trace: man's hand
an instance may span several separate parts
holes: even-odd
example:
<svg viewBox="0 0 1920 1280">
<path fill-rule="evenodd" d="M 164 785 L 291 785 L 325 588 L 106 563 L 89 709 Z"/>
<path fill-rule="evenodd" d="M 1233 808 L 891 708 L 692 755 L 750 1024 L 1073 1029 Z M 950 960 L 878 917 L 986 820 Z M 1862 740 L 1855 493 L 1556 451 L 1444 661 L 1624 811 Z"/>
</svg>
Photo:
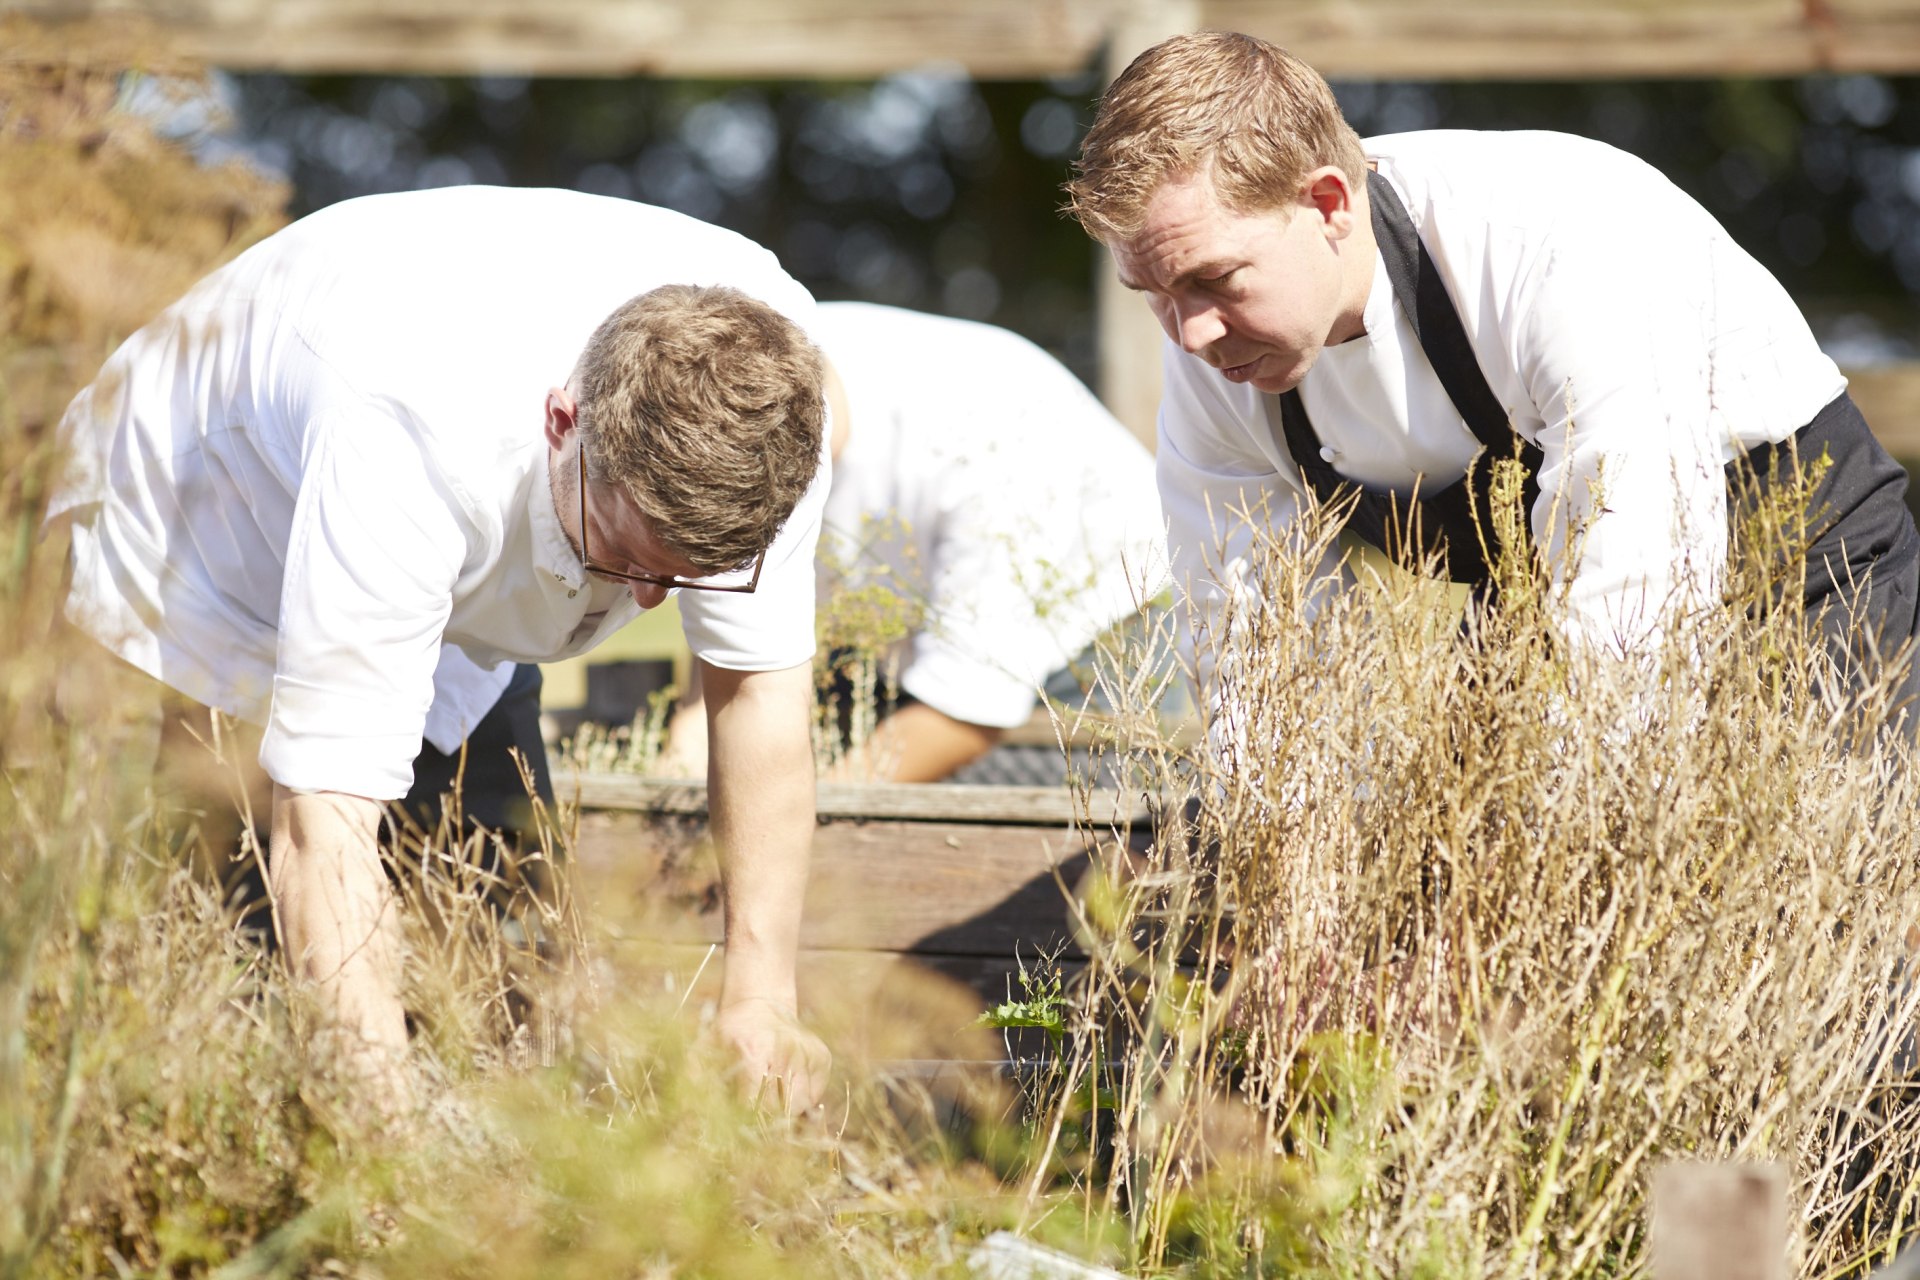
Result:
<svg viewBox="0 0 1920 1280">
<path fill-rule="evenodd" d="M 722 1041 L 737 1055 L 742 1084 L 747 1094 L 763 1106 L 778 1107 L 791 1115 L 804 1115 L 818 1107 L 825 1094 L 831 1055 L 822 1041 L 800 1025 L 792 1012 L 769 999 L 751 998 L 723 1007 L 716 1026 Z"/>
</svg>

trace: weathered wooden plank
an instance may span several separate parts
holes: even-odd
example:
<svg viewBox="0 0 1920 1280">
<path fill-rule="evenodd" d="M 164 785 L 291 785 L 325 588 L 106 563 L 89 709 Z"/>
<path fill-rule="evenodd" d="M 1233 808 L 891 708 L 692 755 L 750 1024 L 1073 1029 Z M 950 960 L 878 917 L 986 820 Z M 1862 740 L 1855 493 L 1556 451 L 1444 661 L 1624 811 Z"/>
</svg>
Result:
<svg viewBox="0 0 1920 1280">
<path fill-rule="evenodd" d="M 1087 842 L 1064 829 L 959 823 L 872 821 L 827 823 L 816 832 L 801 944 L 812 948 L 910 952 L 949 957 L 996 957 L 1010 965 L 1016 956 L 1083 955 L 1069 893 L 1091 867 Z M 658 907 L 660 936 L 686 942 L 719 942 L 723 936 L 717 868 L 698 843 L 699 823 L 686 819 L 673 826 L 635 814 L 593 814 L 582 818 L 573 856 L 592 873 L 600 892 L 628 892 Z"/>
<path fill-rule="evenodd" d="M 1162 361 L 1162 331 L 1142 297 L 1119 284 L 1110 253 L 1102 246 L 1097 252 L 1095 289 L 1099 350 L 1099 391 L 1102 402 L 1151 452 L 1157 449 L 1157 420 L 1163 388 Z"/>
<path fill-rule="evenodd" d="M 960 786 L 892 783 L 852 784 L 820 783 L 815 801 L 819 817 L 1028 824 L 1072 824 L 1085 817 L 1097 825 L 1146 820 L 1150 811 L 1144 797 L 1097 790 L 1083 807 L 1067 788 L 1006 786 Z M 576 800 L 583 808 L 675 814 L 705 814 L 707 805 L 705 785 L 688 781 L 662 780 L 621 774 L 559 773 L 554 782 L 561 800 Z"/>
<path fill-rule="evenodd" d="M 1099 358 L 1098 373 L 1099 392 L 1104 405 L 1152 452 L 1157 448 L 1157 420 L 1162 388 L 1162 330 L 1142 297 L 1119 284 L 1110 254 L 1102 247 L 1096 253 L 1095 293 Z M 1228 25 L 1204 19 L 1198 0 L 1137 0 L 1118 16 L 1105 52 L 1104 76 L 1110 83 L 1137 55 L 1168 37 L 1186 31 Z"/>
<path fill-rule="evenodd" d="M 1118 48 L 1185 8 L 1194 14 L 1178 26 L 1240 29 L 1276 39 L 1333 77 L 1516 78 L 1672 75 L 1791 74 L 1834 69 L 1910 71 L 1920 67 L 1920 0 L 1684 0 L 1666 5 L 1637 0 L 1473 0 L 1439 6 L 1408 0 L 993 0 L 699 0 L 357 0 L 0 0 L 0 9 L 56 18 L 105 17 L 122 23 L 145 18 L 167 50 L 222 66 L 295 71 L 699 76 L 844 77 L 877 75 L 937 60 L 989 77 L 1028 77 L 1082 71 L 1110 36 Z"/>
<path fill-rule="evenodd" d="M 1581 0 L 1545 6 L 1525 0 L 1482 0 L 1436 7 L 1413 0 L 1325 0 L 1280 6 L 1258 0 L 1210 0 L 1202 5 L 1204 25 L 1253 33 L 1282 44 L 1330 77 L 1512 79 L 1664 75 L 1795 74 L 1827 69 L 1896 69 L 1920 66 L 1920 5 L 1908 0 L 1882 0 L 1870 10 L 1849 12 L 1839 5 L 1815 8 L 1793 0 L 1689 0 L 1657 5 L 1625 0 Z"/>
<path fill-rule="evenodd" d="M 837 1056 L 873 1062 L 919 1059 L 983 1061 L 1037 1058 L 1048 1050 L 1043 1031 L 1015 1027 L 1011 1033 L 976 1025 L 981 1009 L 1022 993 L 1020 964 L 1010 957 L 952 957 L 802 947 L 798 957 L 799 997 L 810 1021 L 830 1034 Z M 664 988 L 685 1003 L 697 1004 L 719 999 L 723 962 L 717 947 L 650 940 L 627 948 L 619 959 L 625 971 L 667 980 Z M 1083 971 L 1085 963 L 1067 958 L 1048 968 L 1065 983 Z M 1031 957 L 1025 959 L 1027 971 L 1038 974 L 1041 969 Z"/>
<path fill-rule="evenodd" d="M 146 17 L 172 49 L 216 66 L 310 72 L 503 73 L 552 76 L 645 74 L 684 77 L 869 77 L 940 60 L 989 77 L 1034 77 L 1080 71 L 1091 59 L 1106 30 L 1109 0 L 978 0 L 959 6 L 940 0 L 574 0 L 241 0 L 13 0 L 6 7 L 50 17 Z"/>
</svg>

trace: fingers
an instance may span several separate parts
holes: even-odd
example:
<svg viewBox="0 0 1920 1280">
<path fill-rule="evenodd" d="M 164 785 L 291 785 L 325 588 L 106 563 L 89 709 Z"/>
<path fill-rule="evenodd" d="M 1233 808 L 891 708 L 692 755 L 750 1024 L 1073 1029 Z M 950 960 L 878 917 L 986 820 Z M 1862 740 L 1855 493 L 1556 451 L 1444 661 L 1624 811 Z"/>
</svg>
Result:
<svg viewBox="0 0 1920 1280">
<path fill-rule="evenodd" d="M 825 1093 L 832 1057 L 824 1044 L 782 1009 L 767 1002 L 742 1002 L 721 1015 L 721 1035 L 737 1056 L 736 1076 L 753 1102 L 764 1109 L 776 1109 L 787 1115 L 804 1115 L 819 1108 Z"/>
<path fill-rule="evenodd" d="M 753 1101 L 762 1108 L 775 1109 L 792 1117 L 822 1110 L 830 1064 L 830 1056 L 818 1039 L 795 1027 L 791 1035 L 783 1037 L 775 1055 L 760 1065 Z M 752 1063 L 743 1063 L 750 1078 L 753 1073 Z"/>
</svg>

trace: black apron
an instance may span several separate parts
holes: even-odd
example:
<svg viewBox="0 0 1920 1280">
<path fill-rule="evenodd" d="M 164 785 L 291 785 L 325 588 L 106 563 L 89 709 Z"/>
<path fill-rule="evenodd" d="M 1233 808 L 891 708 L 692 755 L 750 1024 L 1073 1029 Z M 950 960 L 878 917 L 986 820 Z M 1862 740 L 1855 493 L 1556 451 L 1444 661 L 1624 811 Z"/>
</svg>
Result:
<svg viewBox="0 0 1920 1280">
<path fill-rule="evenodd" d="M 1450 581 L 1472 585 L 1482 603 L 1490 599 L 1491 577 L 1484 549 L 1500 552 L 1489 494 L 1493 459 L 1517 458 L 1525 469 L 1524 512 L 1518 536 L 1531 541 L 1530 516 L 1539 495 L 1540 449 L 1513 430 L 1509 416 L 1487 384 L 1446 287 L 1392 186 L 1379 173 L 1368 173 L 1373 228 L 1394 294 L 1448 397 L 1482 447 L 1462 479 L 1432 489 L 1420 485 L 1409 498 L 1357 484 L 1329 464 L 1296 388 L 1279 396 L 1285 443 L 1308 489 L 1323 503 L 1352 503 L 1347 529 L 1409 567 L 1431 553 Z M 1913 640 L 1920 618 L 1920 537 L 1905 499 L 1908 475 L 1882 448 L 1845 392 L 1785 441 L 1757 447 L 1728 465 L 1729 509 L 1763 491 L 1785 465 L 1804 465 L 1826 453 L 1832 464 L 1809 501 L 1816 520 L 1805 566 L 1804 601 L 1853 675 Z M 1920 664 L 1908 663 L 1904 689 L 1909 700 L 1920 690 Z"/>
<path fill-rule="evenodd" d="M 1517 457 L 1525 468 L 1524 511 L 1531 513 L 1537 497 L 1542 451 L 1512 430 L 1508 414 L 1486 382 L 1439 273 L 1392 186 L 1376 172 L 1367 174 L 1373 227 L 1395 296 L 1411 323 L 1425 355 L 1459 414 L 1482 447 L 1464 478 L 1436 488 L 1417 487 L 1410 499 L 1356 484 L 1323 459 L 1322 448 L 1297 389 L 1280 394 L 1285 443 L 1309 490 L 1324 503 L 1352 502 L 1347 530 L 1404 564 L 1414 565 L 1427 553 L 1437 554 L 1448 580 L 1478 586 L 1489 582 L 1489 567 L 1481 542 L 1496 550 L 1490 493 L 1491 460 Z"/>
</svg>

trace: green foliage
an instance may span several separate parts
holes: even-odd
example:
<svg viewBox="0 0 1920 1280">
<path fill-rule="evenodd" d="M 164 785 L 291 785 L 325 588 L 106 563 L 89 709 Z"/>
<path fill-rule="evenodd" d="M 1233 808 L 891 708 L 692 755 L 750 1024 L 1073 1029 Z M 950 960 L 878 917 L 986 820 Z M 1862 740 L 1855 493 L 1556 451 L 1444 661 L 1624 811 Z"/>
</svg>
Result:
<svg viewBox="0 0 1920 1280">
<path fill-rule="evenodd" d="M 1021 994 L 990 1006 L 979 1016 L 979 1025 L 997 1029 L 1035 1028 L 1045 1031 L 1049 1043 L 1058 1052 L 1066 1037 L 1068 1007 L 1058 968 L 1049 964 L 1034 972 L 1029 972 L 1022 961 L 1017 976 Z"/>
<path fill-rule="evenodd" d="M 583 723 L 561 746 L 558 754 L 565 763 L 580 771 L 647 774 L 653 772 L 664 756 L 668 743 L 668 725 L 680 695 L 679 688 L 668 686 L 648 694 L 647 703 L 629 725 L 610 729 L 592 722 Z"/>
</svg>

